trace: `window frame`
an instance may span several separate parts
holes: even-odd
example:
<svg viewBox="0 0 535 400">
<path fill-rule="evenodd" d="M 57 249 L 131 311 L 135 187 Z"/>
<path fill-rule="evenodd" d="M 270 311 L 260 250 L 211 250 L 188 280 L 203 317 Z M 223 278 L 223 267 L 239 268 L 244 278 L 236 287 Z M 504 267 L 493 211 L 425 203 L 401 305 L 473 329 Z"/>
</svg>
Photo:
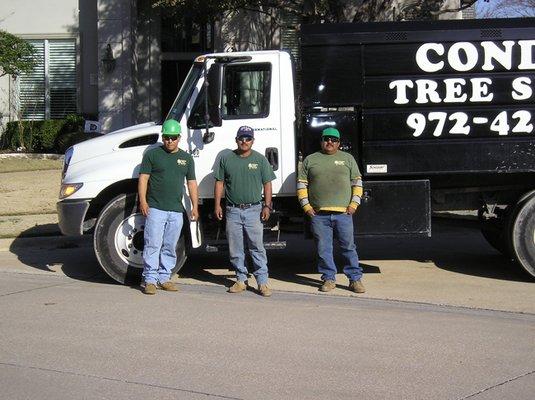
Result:
<svg viewBox="0 0 535 400">
<path fill-rule="evenodd" d="M 221 96 L 221 116 L 223 120 L 250 119 L 260 119 L 269 117 L 271 109 L 272 74 L 273 66 L 271 62 L 265 61 L 248 63 L 238 64 L 229 64 L 225 66 L 223 73 Z M 266 85 L 268 88 L 267 110 L 259 114 L 251 114 L 229 115 L 225 112 L 226 107 L 223 103 L 223 100 L 226 89 L 226 74 L 228 68 L 237 69 L 241 68 L 248 69 L 257 66 L 267 66 L 267 69 L 260 69 L 257 71 L 266 71 L 269 73 Z"/>
<path fill-rule="evenodd" d="M 81 87 L 82 83 L 81 78 L 81 53 L 80 39 L 78 35 L 64 34 L 48 34 L 45 36 L 38 34 L 24 34 L 19 37 L 29 42 L 42 41 L 44 49 L 43 59 L 44 67 L 44 100 L 44 118 L 24 118 L 30 120 L 48 120 L 52 118 L 51 113 L 52 112 L 50 78 L 49 72 L 50 64 L 50 41 L 61 40 L 68 40 L 74 42 L 74 64 L 75 68 L 74 72 L 75 86 L 76 91 L 74 104 L 75 108 L 74 114 L 79 114 L 81 109 L 82 95 Z M 17 93 L 12 95 L 16 105 L 16 119 L 20 113 L 22 105 L 20 101 L 20 75 L 11 90 L 15 90 Z M 64 115 L 72 114 L 71 112 Z"/>
</svg>

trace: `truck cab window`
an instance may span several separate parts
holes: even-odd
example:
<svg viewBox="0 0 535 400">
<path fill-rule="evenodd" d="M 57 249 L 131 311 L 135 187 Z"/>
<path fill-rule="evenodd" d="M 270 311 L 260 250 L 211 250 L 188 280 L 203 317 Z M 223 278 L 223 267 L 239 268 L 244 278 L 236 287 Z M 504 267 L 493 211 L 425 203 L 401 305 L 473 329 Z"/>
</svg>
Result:
<svg viewBox="0 0 535 400">
<path fill-rule="evenodd" d="M 271 79 L 271 64 L 267 63 L 255 64 L 229 65 L 225 68 L 223 95 L 223 118 L 227 119 L 240 118 L 266 118 L 269 114 L 270 93 Z"/>
<path fill-rule="evenodd" d="M 203 88 L 195 101 L 194 105 L 188 119 L 187 124 L 189 129 L 201 129 L 205 128 L 205 91 L 204 86 Z M 213 127 L 211 123 L 209 123 L 209 127 Z"/>
</svg>

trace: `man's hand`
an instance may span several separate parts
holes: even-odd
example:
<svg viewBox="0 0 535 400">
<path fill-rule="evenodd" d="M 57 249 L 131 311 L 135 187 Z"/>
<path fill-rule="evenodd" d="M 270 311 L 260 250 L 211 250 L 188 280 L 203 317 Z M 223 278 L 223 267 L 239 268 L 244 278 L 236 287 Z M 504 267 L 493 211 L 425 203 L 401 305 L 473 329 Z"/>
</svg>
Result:
<svg viewBox="0 0 535 400">
<path fill-rule="evenodd" d="M 147 217 L 149 213 L 149 206 L 147 202 L 145 200 L 144 202 L 140 201 L 139 208 L 143 216 Z"/>
<path fill-rule="evenodd" d="M 312 209 L 307 210 L 306 213 L 309 217 L 312 217 L 316 215 L 315 211 L 313 210 L 315 209 L 310 208 Z"/>
<path fill-rule="evenodd" d="M 139 209 L 143 216 L 147 217 L 149 213 L 149 206 L 146 198 L 148 183 L 150 176 L 149 174 L 140 174 L 138 181 L 138 191 L 139 205 Z"/>
<path fill-rule="evenodd" d="M 267 221 L 270 217 L 270 210 L 269 208 L 264 206 L 262 209 L 261 216 L 261 220 L 263 221 Z"/>
<path fill-rule="evenodd" d="M 193 208 L 191 211 L 190 220 L 193 221 L 197 221 L 199 217 L 199 215 L 198 208 Z"/>
<path fill-rule="evenodd" d="M 221 205 L 216 205 L 214 209 L 214 213 L 217 219 L 221 221 L 223 218 L 223 211 Z"/>
<path fill-rule="evenodd" d="M 348 206 L 346 210 L 346 212 L 347 214 L 352 215 L 356 212 L 356 208 L 354 208 L 350 206 Z"/>
</svg>

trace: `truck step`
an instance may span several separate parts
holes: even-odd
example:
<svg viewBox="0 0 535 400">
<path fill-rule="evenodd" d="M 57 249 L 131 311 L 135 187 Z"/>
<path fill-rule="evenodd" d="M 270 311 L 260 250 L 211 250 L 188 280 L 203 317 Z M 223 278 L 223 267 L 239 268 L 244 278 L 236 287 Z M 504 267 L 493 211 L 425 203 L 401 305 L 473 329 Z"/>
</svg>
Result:
<svg viewBox="0 0 535 400">
<path fill-rule="evenodd" d="M 207 253 L 215 253 L 221 251 L 228 251 L 228 245 L 225 241 L 225 243 L 216 243 L 204 246 Z M 271 241 L 269 242 L 264 242 L 264 246 L 266 250 L 282 250 L 286 248 L 286 241 Z"/>
</svg>

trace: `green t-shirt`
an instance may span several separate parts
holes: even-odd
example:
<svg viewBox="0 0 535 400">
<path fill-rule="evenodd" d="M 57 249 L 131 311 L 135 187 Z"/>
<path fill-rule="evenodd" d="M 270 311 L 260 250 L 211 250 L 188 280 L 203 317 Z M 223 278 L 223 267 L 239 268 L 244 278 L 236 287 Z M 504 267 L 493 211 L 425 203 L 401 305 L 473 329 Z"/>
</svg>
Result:
<svg viewBox="0 0 535 400">
<path fill-rule="evenodd" d="M 185 212 L 182 203 L 184 179 L 191 180 L 195 180 L 195 175 L 194 162 L 191 155 L 180 149 L 174 153 L 168 153 L 162 146 L 152 149 L 146 152 L 143 157 L 139 173 L 150 175 L 148 186 L 147 200 L 149 207 L 156 208 L 163 211 L 168 211 Z"/>
<path fill-rule="evenodd" d="M 311 206 L 316 210 L 345 211 L 351 201 L 352 195 L 351 180 L 355 179 L 361 176 L 358 166 L 353 156 L 350 154 L 339 150 L 334 154 L 330 155 L 320 152 L 316 152 L 306 157 L 298 174 L 298 180 L 307 183 L 308 189 L 308 198 Z"/>
<path fill-rule="evenodd" d="M 225 196 L 227 203 L 236 204 L 242 204 L 255 203 L 262 200 L 263 184 L 274 180 L 276 177 L 271 166 L 265 157 L 261 154 L 253 150 L 248 157 L 242 157 L 233 151 L 221 157 L 218 167 L 214 170 L 214 176 L 217 181 L 224 181 L 225 189 Z"/>
</svg>

